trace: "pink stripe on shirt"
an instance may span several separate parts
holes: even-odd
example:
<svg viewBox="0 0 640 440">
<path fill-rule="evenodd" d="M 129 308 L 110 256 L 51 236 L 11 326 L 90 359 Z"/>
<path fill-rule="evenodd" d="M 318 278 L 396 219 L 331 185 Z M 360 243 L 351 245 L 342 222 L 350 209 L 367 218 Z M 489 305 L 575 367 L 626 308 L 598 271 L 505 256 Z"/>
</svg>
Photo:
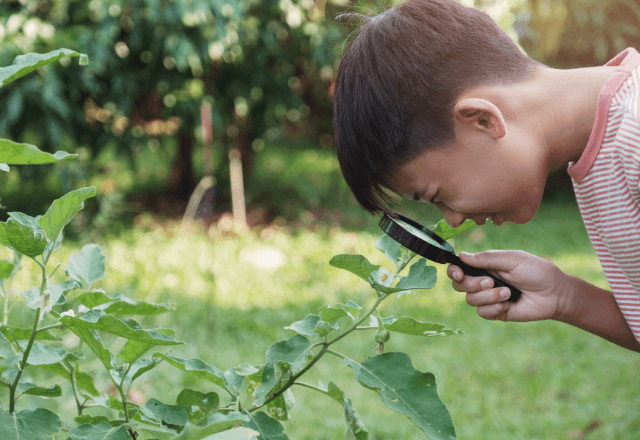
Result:
<svg viewBox="0 0 640 440">
<path fill-rule="evenodd" d="M 606 66 L 617 66 L 616 71 L 608 79 L 600 94 L 595 123 L 587 146 L 576 164 L 570 164 L 568 172 L 572 176 L 574 189 L 586 229 L 602 266 L 617 303 L 626 321 L 636 337 L 640 342 L 640 188 L 640 119 L 638 110 L 640 105 L 640 55 L 634 48 L 628 48 L 609 62 Z"/>
</svg>

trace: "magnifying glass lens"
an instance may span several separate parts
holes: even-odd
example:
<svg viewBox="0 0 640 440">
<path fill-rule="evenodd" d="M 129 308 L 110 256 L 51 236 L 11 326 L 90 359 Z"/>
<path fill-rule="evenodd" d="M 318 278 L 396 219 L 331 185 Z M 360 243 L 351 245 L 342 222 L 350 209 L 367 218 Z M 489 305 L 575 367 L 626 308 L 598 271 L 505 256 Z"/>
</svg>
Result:
<svg viewBox="0 0 640 440">
<path fill-rule="evenodd" d="M 406 230 L 414 236 L 428 243 L 441 249 L 445 249 L 443 246 L 428 235 L 419 229 L 399 219 L 395 219 L 395 222 Z"/>
</svg>

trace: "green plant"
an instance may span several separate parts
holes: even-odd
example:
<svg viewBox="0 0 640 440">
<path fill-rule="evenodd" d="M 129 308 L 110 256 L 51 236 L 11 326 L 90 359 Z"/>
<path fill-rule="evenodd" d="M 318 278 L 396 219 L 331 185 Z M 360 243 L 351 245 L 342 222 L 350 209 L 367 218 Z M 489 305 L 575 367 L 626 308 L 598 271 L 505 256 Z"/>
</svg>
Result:
<svg viewBox="0 0 640 440">
<path fill-rule="evenodd" d="M 334 256 L 329 264 L 359 276 L 371 286 L 375 294 L 369 307 L 364 308 L 352 301 L 322 306 L 318 311 L 285 327 L 298 335 L 275 343 L 267 350 L 265 363 L 257 366 L 246 364 L 222 370 L 199 359 L 183 359 L 162 351 L 143 357 L 152 347 L 167 347 L 183 343 L 173 338 L 175 331 L 168 328 L 145 329 L 136 321 L 121 315 L 155 315 L 169 311 L 171 306 L 137 301 L 118 293 L 111 296 L 93 286 L 105 277 L 105 255 L 96 244 L 87 244 L 59 271 L 61 264 L 51 270 L 50 259 L 61 243 L 64 229 L 82 208 L 86 199 L 95 196 L 95 187 L 71 191 L 53 202 L 45 215 L 34 217 L 18 212 L 10 212 L 8 221 L 0 224 L 0 243 L 13 252 L 11 261 L 0 261 L 0 285 L 5 311 L 0 329 L 0 384 L 8 388 L 8 412 L 0 412 L 0 439 L 33 439 L 50 438 L 65 430 L 69 439 L 137 439 L 144 431 L 153 436 L 177 436 L 195 429 L 210 440 L 225 439 L 257 438 L 264 440 L 287 439 L 280 421 L 288 420 L 293 401 L 292 385 L 309 388 L 326 395 L 343 406 L 348 429 L 356 439 L 368 439 L 368 433 L 350 400 L 333 381 L 312 384 L 300 381 L 301 377 L 327 354 L 340 358 L 353 372 L 361 385 L 378 393 L 386 406 L 407 416 L 431 439 L 456 439 L 452 418 L 437 393 L 434 375 L 416 370 L 405 353 L 383 352 L 391 332 L 427 337 L 456 335 L 460 332 L 446 329 L 440 324 L 421 322 L 409 317 L 381 317 L 379 307 L 385 299 L 411 290 L 433 288 L 437 271 L 422 258 L 412 263 L 406 275 L 401 274 L 417 256 L 385 235 L 375 245 L 397 266 L 394 274 L 361 255 L 343 254 Z M 128 399 L 134 381 L 163 362 L 216 385 L 226 394 L 183 389 L 173 405 L 151 398 L 144 404 Z M 22 396 L 61 397 L 63 388 L 57 383 L 49 387 L 32 383 L 26 367 L 30 369 L 44 369 L 69 381 L 76 406 L 75 428 L 64 428 L 59 416 L 44 408 L 17 412 L 16 403 Z M 11 282 L 18 270 L 23 256 L 32 259 L 41 270 L 40 285 L 21 293 L 27 308 L 34 311 L 31 329 L 24 329 L 9 322 L 8 303 L 17 299 L 9 295 Z M 28 163 L 49 163 L 73 157 L 65 153 L 47 154 L 30 145 L 1 140 L 0 145 L 0 162 L 12 165 Z M 61 49 L 45 55 L 31 54 L 21 57 L 11 66 L 0 70 L 0 85 L 4 85 L 38 67 L 66 56 L 83 56 L 75 52 Z M 360 362 L 334 350 L 332 345 L 357 330 L 373 332 L 377 355 Z M 102 365 L 117 394 L 101 393 L 84 369 L 91 352 Z M 72 348 L 62 346 L 59 339 L 70 332 L 77 336 L 78 344 Z M 127 342 L 107 348 L 105 336 L 121 338 Z M 449 237 L 467 228 L 467 224 L 455 230 L 445 228 Z M 224 438 L 215 434 L 226 430 Z M 442 233 L 443 224 L 434 227 Z"/>
</svg>

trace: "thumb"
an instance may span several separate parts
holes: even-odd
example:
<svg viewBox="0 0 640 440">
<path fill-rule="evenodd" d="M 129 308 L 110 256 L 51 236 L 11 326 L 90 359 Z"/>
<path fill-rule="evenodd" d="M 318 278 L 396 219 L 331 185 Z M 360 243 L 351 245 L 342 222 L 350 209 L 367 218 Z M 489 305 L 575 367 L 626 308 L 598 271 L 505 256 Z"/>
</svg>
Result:
<svg viewBox="0 0 640 440">
<path fill-rule="evenodd" d="M 516 267 L 519 264 L 518 251 L 508 251 L 490 250 L 471 254 L 463 252 L 460 252 L 459 256 L 462 261 L 467 264 L 474 267 L 497 271 L 510 271 Z"/>
</svg>

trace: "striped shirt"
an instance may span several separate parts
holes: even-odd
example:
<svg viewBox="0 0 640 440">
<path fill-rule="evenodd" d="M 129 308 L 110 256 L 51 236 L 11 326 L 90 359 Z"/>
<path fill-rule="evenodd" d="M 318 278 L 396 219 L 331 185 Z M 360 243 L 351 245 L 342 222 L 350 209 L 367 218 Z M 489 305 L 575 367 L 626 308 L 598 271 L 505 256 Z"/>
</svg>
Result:
<svg viewBox="0 0 640 440">
<path fill-rule="evenodd" d="M 588 143 L 578 162 L 569 165 L 568 171 L 573 180 L 574 190 L 587 231 L 604 271 L 616 301 L 626 321 L 636 337 L 640 342 L 640 114 L 640 55 L 634 48 L 628 48 L 605 65 L 619 67 L 610 76 L 600 93 L 595 123 Z"/>
</svg>

